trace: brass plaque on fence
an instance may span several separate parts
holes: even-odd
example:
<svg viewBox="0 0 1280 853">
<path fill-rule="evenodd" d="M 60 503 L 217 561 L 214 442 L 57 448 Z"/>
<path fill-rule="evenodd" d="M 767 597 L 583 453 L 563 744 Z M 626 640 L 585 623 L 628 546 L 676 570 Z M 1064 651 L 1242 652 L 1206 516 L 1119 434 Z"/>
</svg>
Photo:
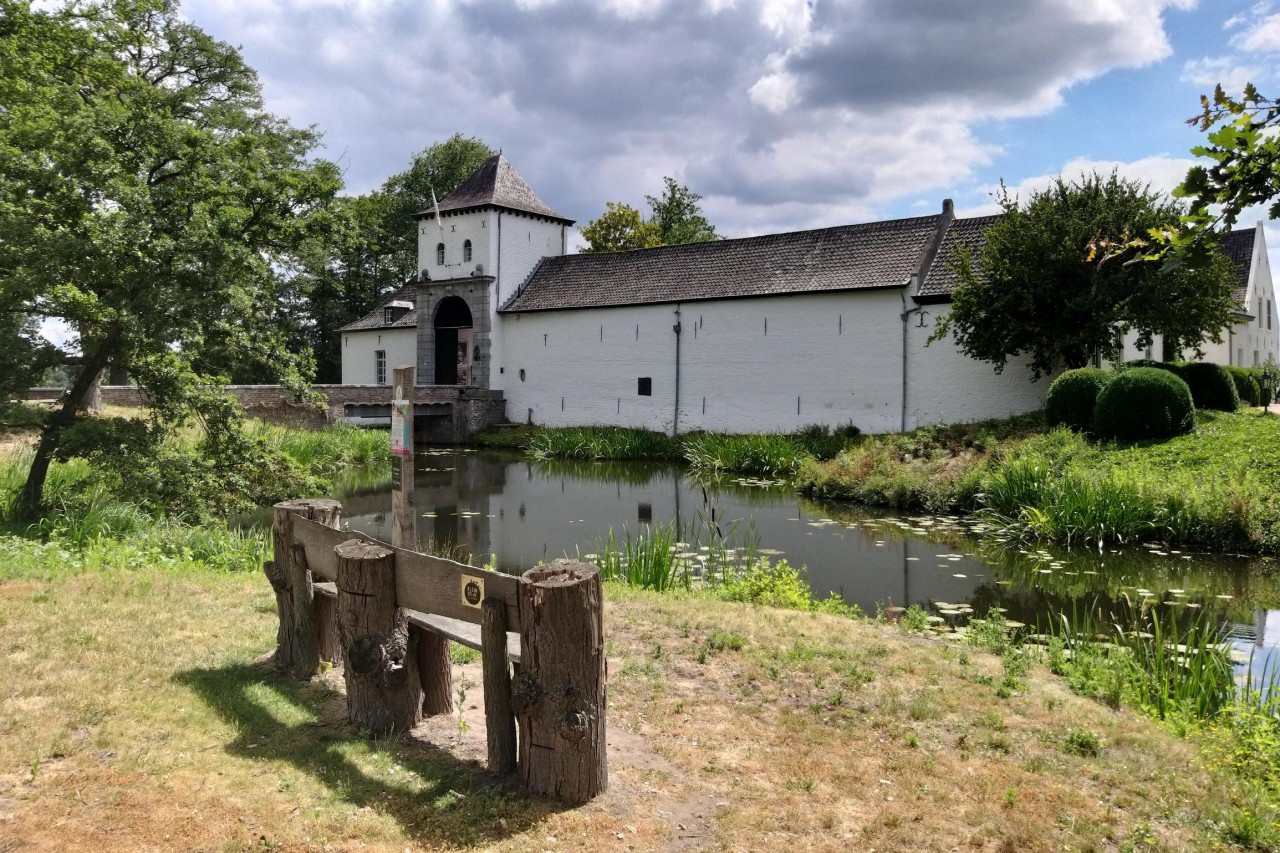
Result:
<svg viewBox="0 0 1280 853">
<path fill-rule="evenodd" d="M 480 609 L 484 598 L 484 579 L 475 577 L 461 576 L 460 581 L 462 603 L 469 607 Z"/>
</svg>

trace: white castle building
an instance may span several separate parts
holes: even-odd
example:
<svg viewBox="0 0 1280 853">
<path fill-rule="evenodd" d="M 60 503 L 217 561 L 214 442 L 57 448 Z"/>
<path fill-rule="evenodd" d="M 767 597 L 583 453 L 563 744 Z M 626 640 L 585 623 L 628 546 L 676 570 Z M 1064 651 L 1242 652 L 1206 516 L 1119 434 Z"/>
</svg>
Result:
<svg viewBox="0 0 1280 853">
<path fill-rule="evenodd" d="M 433 210 L 418 214 L 419 274 L 372 312 L 341 330 L 343 385 L 387 385 L 392 367 L 414 365 L 417 386 L 459 386 L 504 402 L 507 419 L 543 425 L 621 425 L 660 431 L 786 432 L 808 424 L 853 425 L 870 434 L 1004 416 L 1040 408 L 1048 381 L 1030 382 L 1030 371 L 1013 362 L 1001 373 L 962 354 L 949 338 L 926 345 L 939 319 L 947 313 L 955 277 L 950 265 L 959 246 L 979 249 L 985 228 L 995 217 L 955 218 L 949 199 L 935 215 L 814 230 L 611 253 L 566 255 L 571 220 L 546 205 L 500 153 L 487 161 Z M 1224 364 L 1259 365 L 1280 353 L 1280 327 L 1261 223 L 1232 233 L 1225 243 L 1240 275 L 1237 322 L 1206 357 Z M 1147 356 L 1129 347 L 1125 358 Z"/>
</svg>

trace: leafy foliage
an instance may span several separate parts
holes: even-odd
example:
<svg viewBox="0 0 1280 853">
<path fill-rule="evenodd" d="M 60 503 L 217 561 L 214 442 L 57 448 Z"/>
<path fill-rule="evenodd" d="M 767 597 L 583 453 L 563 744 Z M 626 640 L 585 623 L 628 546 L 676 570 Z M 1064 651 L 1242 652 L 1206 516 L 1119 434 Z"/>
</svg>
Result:
<svg viewBox="0 0 1280 853">
<path fill-rule="evenodd" d="M 1116 362 L 1120 356 L 1120 334 L 1134 331 L 1140 348 L 1148 346 L 1157 334 L 1178 348 L 1200 353 L 1206 339 L 1217 342 L 1232 320 L 1234 284 L 1229 260 L 1215 252 L 1198 264 L 1162 271 L 1153 264 L 1127 264 L 1107 257 L 1097 263 L 1090 259 L 1090 246 L 1100 235 L 1125 235 L 1169 227 L 1179 220 L 1180 207 L 1141 184 L 1121 179 L 1114 171 L 1110 176 L 1084 175 L 1069 183 L 1060 178 L 1022 204 L 1006 193 L 999 200 L 1005 215 L 988 227 L 980 258 L 962 254 L 957 263 L 958 282 L 951 313 L 940 321 L 932 339 L 953 334 L 964 353 L 1003 369 L 1010 359 L 1026 357 L 1034 377 L 1085 366 L 1095 354 Z"/>
<path fill-rule="evenodd" d="M 1087 432 L 1092 428 L 1097 397 L 1109 380 L 1108 372 L 1095 368 L 1077 368 L 1063 373 L 1053 381 L 1046 396 L 1045 417 L 1050 426 L 1064 425 L 1078 432 Z"/>
<path fill-rule="evenodd" d="M 661 245 L 703 242 L 719 239 L 715 228 L 702 213 L 700 205 L 701 195 L 678 183 L 674 178 L 667 176 L 664 180 L 664 193 L 659 197 L 645 195 L 651 210 L 649 223 L 658 227 Z"/>
<path fill-rule="evenodd" d="M 1139 367 L 1122 372 L 1100 392 L 1096 405 L 1094 431 L 1099 437 L 1125 440 L 1156 439 L 1166 438 L 1191 431 L 1195 425 L 1195 410 L 1190 390 L 1186 382 L 1169 372 L 1152 368 Z"/>
<path fill-rule="evenodd" d="M 589 222 L 579 230 L 587 243 L 583 253 L 624 251 L 693 242 L 702 242 L 719 239 L 715 229 L 703 215 L 699 203 L 702 197 L 669 177 L 664 177 L 664 194 L 660 197 L 645 196 L 651 211 L 649 219 L 645 219 L 638 210 L 620 202 L 607 202 L 605 212 L 598 218 Z"/>
<path fill-rule="evenodd" d="M 127 367 L 147 390 L 161 425 L 180 420 L 177 413 L 192 401 L 192 385 L 218 383 L 209 366 L 231 360 L 258 365 L 276 379 L 299 390 L 311 368 L 307 354 L 290 349 L 279 309 L 288 292 L 285 273 L 303 244 L 323 231 L 329 204 L 342 182 L 335 164 L 309 159 L 318 134 L 293 128 L 263 109 L 257 78 L 234 47 L 217 41 L 179 16 L 175 3 L 159 0 L 124 3 L 71 2 L 51 11 L 37 11 L 27 2 L 0 0 L 0 280 L 0 314 L 65 320 L 78 335 L 79 353 L 63 348 L 57 358 L 82 368 L 61 409 L 46 422 L 21 502 L 27 515 L 38 511 L 50 461 L 76 425 L 95 380 L 108 364 Z M 209 436 L 209 454 L 242 450 L 233 436 Z M 27 359 L 27 377 L 38 376 L 36 359 Z M 136 431 L 116 438 L 144 441 Z"/>
</svg>

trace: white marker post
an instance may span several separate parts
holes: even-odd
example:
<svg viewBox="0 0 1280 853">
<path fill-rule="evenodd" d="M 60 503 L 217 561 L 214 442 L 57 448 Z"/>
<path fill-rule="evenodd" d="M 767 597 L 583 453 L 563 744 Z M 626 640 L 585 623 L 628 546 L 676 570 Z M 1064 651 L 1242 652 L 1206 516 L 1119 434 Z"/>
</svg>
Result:
<svg viewBox="0 0 1280 853">
<path fill-rule="evenodd" d="M 393 370 L 394 396 L 391 409 L 392 495 L 392 530 L 391 541 L 394 546 L 416 551 L 416 517 L 414 509 L 414 462 L 413 453 L 414 435 L 412 390 L 413 386 L 413 367 L 401 367 Z"/>
</svg>

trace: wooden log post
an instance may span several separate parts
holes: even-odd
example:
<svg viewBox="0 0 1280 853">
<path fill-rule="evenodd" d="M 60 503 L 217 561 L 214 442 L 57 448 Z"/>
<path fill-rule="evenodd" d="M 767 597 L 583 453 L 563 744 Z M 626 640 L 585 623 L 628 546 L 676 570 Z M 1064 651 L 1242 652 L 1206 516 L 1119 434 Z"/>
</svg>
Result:
<svg viewBox="0 0 1280 853">
<path fill-rule="evenodd" d="M 484 600 L 482 606 L 481 635 L 483 682 L 486 721 L 488 766 L 491 772 L 506 774 L 516 769 L 517 761 L 515 724 L 511 704 L 511 681 L 507 653 L 507 628 L 506 605 L 501 599 L 491 597 Z"/>
<path fill-rule="evenodd" d="M 521 649 L 520 673 L 512 681 L 512 704 L 519 726 L 518 760 L 524 787 L 529 793 L 551 796 L 571 804 L 584 803 L 607 789 L 606 730 L 606 665 L 602 617 L 602 585 L 598 568 L 585 563 L 560 563 L 533 569 L 523 575 L 520 591 Z"/>
<path fill-rule="evenodd" d="M 395 553 L 386 547 L 353 539 L 336 546 L 337 566 L 337 604 L 340 642 L 342 646 L 349 721 L 353 726 L 378 734 L 398 733 L 413 728 L 422 718 L 422 695 L 407 620 L 396 604 Z"/>
<path fill-rule="evenodd" d="M 321 628 L 317 618 L 312 577 L 303 551 L 295 546 L 293 531 L 293 516 L 300 516 L 337 529 L 342 507 L 337 500 L 295 500 L 280 502 L 273 507 L 273 539 L 274 561 L 263 566 L 276 594 L 279 623 L 274 661 L 279 668 L 302 678 L 310 678 L 319 672 Z"/>
</svg>

